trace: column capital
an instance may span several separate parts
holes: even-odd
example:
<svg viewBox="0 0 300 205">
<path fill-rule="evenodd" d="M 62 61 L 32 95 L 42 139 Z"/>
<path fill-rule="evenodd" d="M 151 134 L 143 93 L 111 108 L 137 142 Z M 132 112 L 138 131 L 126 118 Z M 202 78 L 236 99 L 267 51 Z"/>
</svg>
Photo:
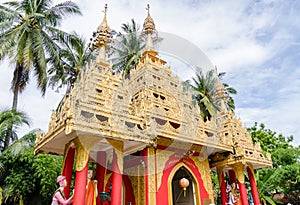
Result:
<svg viewBox="0 0 300 205">
<path fill-rule="evenodd" d="M 236 175 L 236 177 L 239 182 L 244 184 L 245 182 L 245 175 L 244 177 L 245 165 L 242 163 L 235 163 L 237 164 L 233 164 L 229 166 L 232 167 Z"/>
<path fill-rule="evenodd" d="M 220 187 L 224 179 L 223 178 L 225 177 L 222 177 L 224 168 L 224 166 L 218 166 L 217 168 L 216 166 L 217 172 L 219 183 Z"/>
<path fill-rule="evenodd" d="M 108 139 L 106 139 L 108 143 L 109 142 L 114 148 L 114 149 L 120 152 L 123 152 L 124 144 L 124 142 L 122 141 L 111 139 L 106 138 Z"/>
</svg>

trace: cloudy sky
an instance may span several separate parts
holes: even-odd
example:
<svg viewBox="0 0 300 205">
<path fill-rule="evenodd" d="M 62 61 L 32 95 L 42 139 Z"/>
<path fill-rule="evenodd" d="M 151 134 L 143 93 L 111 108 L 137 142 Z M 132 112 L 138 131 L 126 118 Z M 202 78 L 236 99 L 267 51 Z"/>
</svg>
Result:
<svg viewBox="0 0 300 205">
<path fill-rule="evenodd" d="M 151 15 L 155 22 L 158 31 L 176 35 L 190 42 L 203 51 L 213 64 L 217 66 L 219 72 L 227 72 L 224 81 L 236 89 L 239 93 L 234 97 L 236 105 L 236 113 L 247 127 L 252 126 L 254 122 L 263 123 L 271 130 L 288 135 L 294 135 L 296 145 L 300 144 L 299 114 L 300 110 L 300 1 L 294 0 L 198 0 L 175 1 L 173 0 L 157 1 L 127 0 L 112 1 L 92 0 L 74 0 L 81 8 L 83 15 L 78 17 L 67 18 L 61 28 L 70 31 L 75 31 L 89 39 L 102 20 L 104 3 L 109 5 L 107 17 L 110 27 L 119 32 L 122 23 L 128 22 L 133 18 L 141 26 L 146 16 L 145 6 L 149 3 L 151 7 Z M 58 93 L 49 89 L 43 99 L 35 87 L 33 79 L 28 88 L 19 98 L 19 107 L 30 115 L 32 123 L 30 128 L 21 128 L 20 135 L 36 128 L 47 129 L 51 110 L 55 109 L 63 92 Z M 13 67 L 6 62 L 0 62 L 0 109 L 9 108 L 12 102 L 12 96 L 9 90 Z M 170 66 L 178 66 L 175 60 L 169 59 Z M 174 67 L 175 71 L 181 70 Z M 0 0 L 1 4 L 6 0 Z M 55 4 L 61 1 L 55 0 Z"/>
</svg>

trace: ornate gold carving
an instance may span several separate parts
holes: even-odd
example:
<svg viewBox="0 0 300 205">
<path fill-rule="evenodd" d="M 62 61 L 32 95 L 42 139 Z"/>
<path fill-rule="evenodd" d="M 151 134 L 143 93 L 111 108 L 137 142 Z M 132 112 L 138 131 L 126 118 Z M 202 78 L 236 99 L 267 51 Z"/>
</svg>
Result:
<svg viewBox="0 0 300 205">
<path fill-rule="evenodd" d="M 245 165 L 241 163 L 235 163 L 237 164 L 230 165 L 233 169 L 236 175 L 236 177 L 239 182 L 244 184 L 245 182 L 245 177 L 244 173 L 245 169 Z"/>
<path fill-rule="evenodd" d="M 104 17 L 102 22 L 98 28 L 97 27 L 97 32 L 95 34 L 95 42 L 91 42 L 93 43 L 93 47 L 97 47 L 99 48 L 103 45 L 109 48 L 109 44 L 108 43 L 110 39 L 111 38 L 112 38 L 111 30 L 107 23 L 106 17 L 107 9 L 107 4 L 105 4 Z"/>
<path fill-rule="evenodd" d="M 208 159 L 202 160 L 200 161 L 198 157 L 194 156 L 191 156 L 191 158 L 194 162 L 198 169 L 201 175 L 203 182 L 204 187 L 208 193 L 211 200 L 212 200 L 212 204 L 214 200 L 214 192 L 212 186 L 212 182 L 210 173 L 210 169 Z"/>
<path fill-rule="evenodd" d="M 140 165 L 139 165 L 126 170 L 126 174 L 127 173 L 130 180 L 131 181 L 135 197 L 135 201 L 137 205 L 138 204 L 144 205 L 145 203 L 145 198 L 146 200 L 145 194 L 149 194 L 147 193 L 145 193 L 145 178 L 144 167 Z"/>
<path fill-rule="evenodd" d="M 147 6 L 148 14 L 144 22 L 143 27 L 143 32 L 151 32 L 155 31 L 155 25 L 153 20 L 151 16 L 150 15 L 150 8 L 149 3 Z"/>
<path fill-rule="evenodd" d="M 104 190 L 107 185 L 108 181 L 112 175 L 112 173 L 108 173 L 110 174 L 106 174 L 104 178 Z"/>
<path fill-rule="evenodd" d="M 89 150 L 86 150 L 79 139 L 80 138 L 77 138 L 74 140 L 73 141 L 76 147 L 76 161 L 75 168 L 76 166 L 76 171 L 80 171 L 84 169 L 84 168 L 88 162 L 89 158 Z"/>
<path fill-rule="evenodd" d="M 121 141 L 110 139 L 107 138 L 106 140 L 114 147 L 114 150 L 117 158 L 117 162 L 120 173 L 123 173 L 123 151 L 124 143 Z"/>
<path fill-rule="evenodd" d="M 95 136 L 81 136 L 76 138 L 73 141 L 76 147 L 76 171 L 81 171 L 86 165 L 89 159 L 89 155 L 90 151 L 94 146 L 98 142 L 102 139 Z"/>
<path fill-rule="evenodd" d="M 161 181 L 163 173 L 163 171 L 165 167 L 167 162 L 171 155 L 175 154 L 174 153 L 169 151 L 163 150 L 158 150 L 156 151 L 156 155 L 157 171 L 156 169 L 157 177 L 157 189 L 159 189 L 161 185 L 162 181 Z"/>
<path fill-rule="evenodd" d="M 155 168 L 156 164 L 155 157 L 155 151 L 153 147 L 149 147 L 148 150 L 148 180 L 149 192 L 156 192 L 156 177 L 155 179 L 156 173 Z"/>
</svg>

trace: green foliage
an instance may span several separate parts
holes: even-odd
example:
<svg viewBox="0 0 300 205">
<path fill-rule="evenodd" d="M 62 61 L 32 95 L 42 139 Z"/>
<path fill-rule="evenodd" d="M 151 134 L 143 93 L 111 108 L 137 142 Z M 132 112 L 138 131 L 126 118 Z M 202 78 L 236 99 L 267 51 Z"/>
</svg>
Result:
<svg viewBox="0 0 300 205">
<path fill-rule="evenodd" d="M 9 147 L 10 142 L 15 142 L 13 141 L 17 140 L 17 135 L 15 131 L 21 126 L 25 124 L 29 126 L 29 117 L 23 112 L 17 111 L 13 109 L 11 110 L 5 110 L 0 113 L 0 151 L 3 151 Z"/>
<path fill-rule="evenodd" d="M 204 121 L 209 120 L 213 116 L 215 116 L 217 109 L 216 101 L 215 103 L 213 100 L 213 95 L 215 91 L 216 81 L 215 75 L 214 77 L 215 71 L 213 70 L 209 70 L 209 71 L 205 73 L 200 69 L 199 68 L 197 74 L 196 72 L 196 77 L 191 78 L 193 81 L 191 85 L 194 100 L 196 101 L 200 108 L 200 113 Z"/>
<path fill-rule="evenodd" d="M 139 33 L 139 27 L 132 18 L 131 23 L 127 23 L 122 25 L 122 32 L 119 32 L 117 36 L 117 40 L 115 42 L 113 46 L 114 53 L 112 58 L 113 64 L 113 69 L 117 71 L 117 72 L 121 72 L 123 77 L 127 76 L 130 72 L 130 71 L 140 58 L 143 50 L 145 47 L 145 42 L 142 41 Z"/>
<path fill-rule="evenodd" d="M 293 140 L 293 136 L 286 137 L 281 134 L 276 135 L 278 134 L 277 133 L 269 129 L 268 130 L 262 122 L 259 126 L 258 128 L 258 122 L 255 122 L 254 126 L 248 128 L 248 130 L 251 134 L 252 138 L 254 142 L 259 142 L 261 147 L 264 152 L 269 152 L 272 154 L 275 150 L 279 148 L 283 148 L 285 149 L 293 146 L 290 144 Z"/>
<path fill-rule="evenodd" d="M 218 181 L 218 176 L 216 172 L 211 172 L 212 186 L 213 184 L 214 195 L 215 201 L 218 201 L 218 197 L 219 198 L 221 193 L 219 179 Z"/>
<path fill-rule="evenodd" d="M 288 165 L 297 164 L 299 161 L 300 153 L 300 149 L 298 148 L 293 147 L 289 147 L 287 148 L 280 148 L 276 149 L 271 153 L 272 155 L 273 166 L 274 168 L 287 166 Z"/>
<path fill-rule="evenodd" d="M 227 105 L 230 110 L 233 111 L 235 110 L 235 105 L 234 100 L 232 96 L 232 95 L 236 95 L 237 94 L 237 90 L 232 87 L 228 84 L 223 82 L 222 84 L 229 94 L 229 99 L 227 101 Z M 224 76 L 225 76 L 226 72 L 222 72 L 218 73 L 218 76 L 221 81 Z"/>
<path fill-rule="evenodd" d="M 56 177 L 60 174 L 62 161 L 62 157 L 44 154 L 40 154 L 34 157 L 33 154 L 33 145 L 36 134 L 34 133 L 30 133 L 14 143 L 5 151 L 1 153 L 0 158 L 1 163 L 4 168 L 3 169 L 0 185 L 3 189 L 3 198 L 8 204 L 12 204 L 22 199 L 25 204 L 50 204 L 53 192 L 57 188 L 56 181 Z M 18 148 L 23 147 L 23 150 Z"/>
<path fill-rule="evenodd" d="M 217 78 L 215 75 L 215 70 L 210 70 L 205 73 L 199 68 L 196 76 L 192 78 L 192 82 L 188 81 L 183 82 L 183 86 L 184 92 L 188 92 L 189 89 L 191 89 L 193 95 L 193 99 L 198 105 L 200 109 L 200 113 L 204 121 L 210 120 L 214 116 L 215 116 L 218 110 L 220 110 L 220 106 L 215 99 L 216 88 L 217 82 Z M 234 88 L 233 88 L 228 85 L 223 83 L 224 89 L 229 93 L 229 98 L 226 102 L 226 106 L 231 110 L 234 111 L 235 108 L 233 99 L 230 95 L 238 93 Z M 225 75 L 225 74 L 224 72 L 218 74 L 219 79 Z"/>
<path fill-rule="evenodd" d="M 259 128 L 257 123 L 252 127 L 247 129 L 250 131 L 252 138 L 254 142 L 259 142 L 262 148 L 263 152 L 268 152 L 271 154 L 273 163 L 273 168 L 264 169 L 258 170 L 256 174 L 257 180 L 257 184 L 263 202 L 271 204 L 275 193 L 284 193 L 284 201 L 289 201 L 295 204 L 300 203 L 300 189 L 299 191 L 300 183 L 300 147 L 295 147 L 291 144 L 293 140 L 293 136 L 286 137 L 271 130 L 266 128 L 264 124 L 260 124 Z"/>
<path fill-rule="evenodd" d="M 34 170 L 34 178 L 40 179 L 38 180 L 39 188 L 42 199 L 48 199 L 43 201 L 48 203 L 49 204 L 53 195 L 53 194 L 57 187 L 56 184 L 56 178 L 59 174 L 61 170 L 62 158 L 62 157 L 45 154 L 38 154 L 34 159 L 32 166 Z"/>
<path fill-rule="evenodd" d="M 49 85 L 53 87 L 57 86 L 60 88 L 67 84 L 66 93 L 69 93 L 74 84 L 78 78 L 80 73 L 81 69 L 83 69 L 84 65 L 94 58 L 92 52 L 86 44 L 85 39 L 82 37 L 78 36 L 78 34 L 74 33 L 68 36 L 62 35 L 58 33 L 54 38 L 56 42 L 58 42 L 61 47 L 59 53 L 60 61 L 56 61 L 50 57 L 49 60 L 52 66 L 49 70 L 50 80 Z"/>
</svg>

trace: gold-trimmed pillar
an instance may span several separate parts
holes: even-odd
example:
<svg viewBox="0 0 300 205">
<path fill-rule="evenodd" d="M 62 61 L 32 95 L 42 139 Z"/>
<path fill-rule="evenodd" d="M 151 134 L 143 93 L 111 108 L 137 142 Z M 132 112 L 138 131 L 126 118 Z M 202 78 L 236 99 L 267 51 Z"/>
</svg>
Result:
<svg viewBox="0 0 300 205">
<path fill-rule="evenodd" d="M 240 198 L 242 202 L 243 205 L 249 205 L 247 192 L 246 190 L 245 181 L 245 177 L 244 173 L 245 169 L 245 165 L 242 163 L 238 163 L 233 165 L 232 166 L 236 174 L 236 177 L 238 181 L 238 184 L 240 192 Z"/>
<path fill-rule="evenodd" d="M 80 205 L 85 204 L 87 178 L 88 168 L 89 155 L 90 151 L 93 147 L 100 139 L 96 136 L 84 135 L 85 136 L 80 136 L 74 139 L 73 141 L 75 145 L 76 149 L 76 165 L 75 163 L 76 171 L 74 193 L 74 197 L 73 204 L 76 205 Z"/>
</svg>

